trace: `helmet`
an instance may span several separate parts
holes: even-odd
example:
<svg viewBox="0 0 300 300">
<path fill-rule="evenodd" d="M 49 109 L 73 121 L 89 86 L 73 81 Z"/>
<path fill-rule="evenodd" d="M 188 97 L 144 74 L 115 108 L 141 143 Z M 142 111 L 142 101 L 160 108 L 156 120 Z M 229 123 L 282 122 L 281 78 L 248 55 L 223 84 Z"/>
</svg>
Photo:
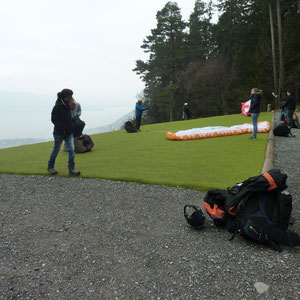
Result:
<svg viewBox="0 0 300 300">
<path fill-rule="evenodd" d="M 189 105 L 187 104 L 189 103 L 184 103 L 185 106 Z"/>
<path fill-rule="evenodd" d="M 142 102 L 142 98 L 138 98 L 138 102 Z"/>
<path fill-rule="evenodd" d="M 205 223 L 205 219 L 204 215 L 202 211 L 199 207 L 192 205 L 185 205 L 184 208 L 184 215 L 188 224 L 192 227 L 195 228 L 199 229 L 203 227 Z M 194 209 L 194 212 L 189 216 L 186 211 L 188 207 L 190 207 Z"/>
</svg>

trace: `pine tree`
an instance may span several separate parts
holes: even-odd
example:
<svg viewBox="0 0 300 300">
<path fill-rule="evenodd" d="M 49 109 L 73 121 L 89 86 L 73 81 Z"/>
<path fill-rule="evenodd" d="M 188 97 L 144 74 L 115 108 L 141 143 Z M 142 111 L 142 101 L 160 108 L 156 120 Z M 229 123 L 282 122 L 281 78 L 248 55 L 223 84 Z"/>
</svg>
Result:
<svg viewBox="0 0 300 300">
<path fill-rule="evenodd" d="M 207 6 L 204 1 L 200 0 L 196 0 L 193 13 L 191 13 L 188 24 L 189 32 L 187 39 L 187 46 L 188 56 L 189 62 L 202 61 L 207 60 L 210 54 L 212 50 L 211 40 L 212 42 L 212 25 L 211 21 L 212 17 L 212 4 L 211 0 Z"/>
<path fill-rule="evenodd" d="M 184 51 L 185 29 L 187 25 L 183 22 L 179 7 L 175 2 L 168 2 L 162 10 L 158 11 L 156 16 L 157 22 L 157 27 L 151 30 L 151 35 L 146 37 L 143 42 L 142 48 L 145 52 L 150 54 L 147 63 L 140 60 L 136 62 L 136 67 L 133 71 L 137 72 L 145 82 L 146 86 L 145 94 L 147 95 L 150 106 L 149 114 L 151 115 L 151 109 L 155 111 L 155 120 L 160 121 L 173 120 L 173 109 L 178 99 L 176 92 L 178 88 L 178 73 L 183 69 L 185 56 Z"/>
</svg>

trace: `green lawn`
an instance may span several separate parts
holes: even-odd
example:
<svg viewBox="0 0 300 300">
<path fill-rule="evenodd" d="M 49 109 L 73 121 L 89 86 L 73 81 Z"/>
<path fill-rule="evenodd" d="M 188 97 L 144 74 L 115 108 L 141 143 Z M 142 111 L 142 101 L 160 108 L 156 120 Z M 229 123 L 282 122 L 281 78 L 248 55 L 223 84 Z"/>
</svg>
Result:
<svg viewBox="0 0 300 300">
<path fill-rule="evenodd" d="M 166 131 L 175 132 L 179 130 L 209 126 L 230 126 L 250 122 L 252 119 L 239 115 L 223 116 L 142 126 L 142 132 L 128 135 L 124 130 L 101 134 L 92 136 L 95 146 L 91 152 L 76 155 L 76 168 L 81 171 L 83 177 L 100 178 L 166 185 L 188 187 L 203 190 L 214 188 L 225 188 L 260 173 L 263 165 L 268 136 L 268 134 L 259 134 L 257 140 L 248 140 L 249 134 L 188 141 L 171 141 L 166 138 Z M 22 146 L 0 150 L 0 173 L 19 174 L 39 174 L 46 175 L 47 162 L 54 142 L 47 142 L 38 144 Z M 57 158 L 56 167 L 60 175 L 67 176 L 67 153 L 61 151 Z M 267 120 L 271 122 L 272 113 L 261 113 L 259 121 Z"/>
</svg>

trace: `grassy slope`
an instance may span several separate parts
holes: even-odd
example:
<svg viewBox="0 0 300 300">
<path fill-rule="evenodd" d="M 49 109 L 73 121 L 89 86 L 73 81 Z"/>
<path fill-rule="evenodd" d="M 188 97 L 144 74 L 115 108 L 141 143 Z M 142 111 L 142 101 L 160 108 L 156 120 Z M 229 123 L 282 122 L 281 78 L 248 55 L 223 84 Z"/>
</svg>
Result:
<svg viewBox="0 0 300 300">
<path fill-rule="evenodd" d="M 157 124 L 142 126 L 142 132 L 135 134 L 127 134 L 124 130 L 91 136 L 96 144 L 92 152 L 76 155 L 76 168 L 80 170 L 83 176 L 101 178 L 188 187 L 204 190 L 215 188 L 225 188 L 250 177 L 259 174 L 263 165 L 268 134 L 258 134 L 258 140 L 254 141 L 248 139 L 249 134 L 237 136 L 213 138 L 190 141 L 171 141 L 166 139 L 166 131 L 174 131 L 207 126 L 229 126 L 249 122 L 251 118 L 246 118 L 240 115 L 225 116 Z M 0 173 L 27 174 L 48 174 L 45 170 L 50 153 L 54 142 L 49 142 L 0 150 Z M 67 153 L 60 152 L 57 159 L 56 167 L 60 175 L 67 176 Z M 271 121 L 271 113 L 262 113 L 259 119 Z"/>
</svg>

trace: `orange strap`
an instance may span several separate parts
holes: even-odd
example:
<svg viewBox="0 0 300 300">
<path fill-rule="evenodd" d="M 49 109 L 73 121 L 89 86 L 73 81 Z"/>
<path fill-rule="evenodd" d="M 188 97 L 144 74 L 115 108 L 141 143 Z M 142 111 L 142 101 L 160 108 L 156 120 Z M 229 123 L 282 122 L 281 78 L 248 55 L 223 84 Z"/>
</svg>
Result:
<svg viewBox="0 0 300 300">
<path fill-rule="evenodd" d="M 205 210 L 213 217 L 221 218 L 224 214 L 224 211 L 218 208 L 218 207 L 215 203 L 213 208 L 211 208 L 211 207 L 207 202 L 203 202 Z"/>
<path fill-rule="evenodd" d="M 235 216 L 236 214 L 237 213 L 233 210 L 235 209 L 237 204 L 234 205 L 228 209 L 228 213 L 231 215 Z"/>
<path fill-rule="evenodd" d="M 263 174 L 263 175 L 267 180 L 269 182 L 270 186 L 268 189 L 268 191 L 269 191 L 273 190 L 277 188 L 277 186 L 274 180 L 270 174 L 266 172 L 266 173 Z"/>
</svg>

